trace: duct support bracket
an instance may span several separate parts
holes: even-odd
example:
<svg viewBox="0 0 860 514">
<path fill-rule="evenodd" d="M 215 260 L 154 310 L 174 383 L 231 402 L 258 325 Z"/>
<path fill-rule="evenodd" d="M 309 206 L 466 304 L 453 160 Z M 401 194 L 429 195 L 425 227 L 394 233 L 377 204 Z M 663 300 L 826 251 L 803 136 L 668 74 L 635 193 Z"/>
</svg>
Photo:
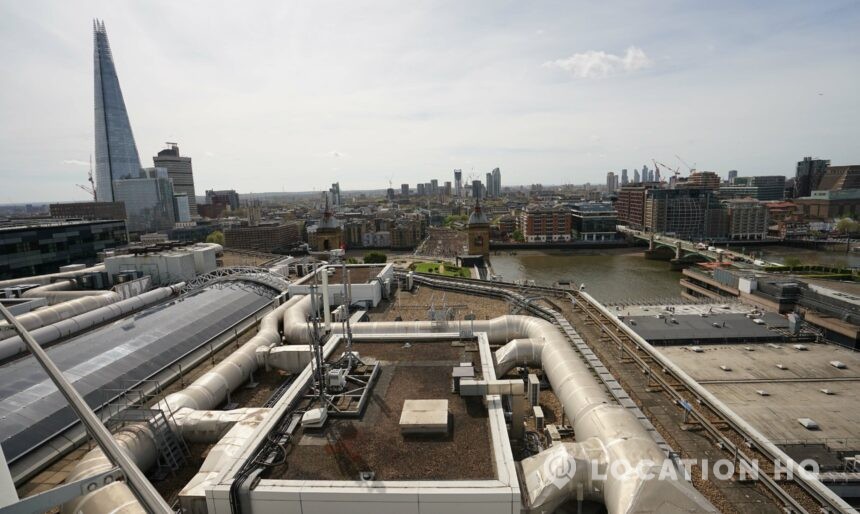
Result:
<svg viewBox="0 0 860 514">
<path fill-rule="evenodd" d="M 114 467 L 106 471 L 69 483 L 63 484 L 33 496 L 21 499 L 17 502 L 0 509 L 0 514 L 41 514 L 77 497 L 85 495 L 125 478 L 124 474 L 120 468 Z"/>
</svg>

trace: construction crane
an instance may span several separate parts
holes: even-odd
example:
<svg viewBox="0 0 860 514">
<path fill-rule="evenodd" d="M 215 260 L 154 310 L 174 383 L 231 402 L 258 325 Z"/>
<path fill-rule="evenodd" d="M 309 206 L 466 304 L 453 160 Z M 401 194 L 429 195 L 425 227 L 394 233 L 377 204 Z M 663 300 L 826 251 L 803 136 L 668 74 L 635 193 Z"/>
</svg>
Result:
<svg viewBox="0 0 860 514">
<path fill-rule="evenodd" d="M 90 164 L 88 174 L 88 181 L 91 185 L 87 186 L 79 184 L 76 184 L 77 187 L 85 191 L 92 196 L 94 202 L 97 201 L 97 194 L 96 187 L 94 182 L 92 166 L 92 157 L 90 154 Z"/>
<path fill-rule="evenodd" d="M 676 154 L 675 156 L 682 164 L 688 168 L 691 174 L 695 172 L 696 170 L 696 163 L 694 163 L 692 167 L 678 155 Z"/>
<path fill-rule="evenodd" d="M 655 169 L 659 167 L 661 167 L 668 171 L 672 172 L 673 176 L 677 178 L 680 174 L 679 167 L 674 168 L 674 169 L 668 166 L 661 162 L 659 162 L 654 159 L 652 159 L 653 164 L 654 162 Z"/>
</svg>

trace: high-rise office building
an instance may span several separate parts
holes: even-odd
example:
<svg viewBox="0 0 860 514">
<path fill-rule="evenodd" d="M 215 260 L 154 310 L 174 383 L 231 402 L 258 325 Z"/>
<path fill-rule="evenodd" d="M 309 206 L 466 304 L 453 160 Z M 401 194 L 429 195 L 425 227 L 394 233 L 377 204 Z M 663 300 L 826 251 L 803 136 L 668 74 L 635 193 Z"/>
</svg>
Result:
<svg viewBox="0 0 860 514">
<path fill-rule="evenodd" d="M 455 196 L 460 197 L 462 196 L 462 169 L 454 169 L 454 192 Z"/>
<path fill-rule="evenodd" d="M 432 179 L 430 183 L 430 193 L 434 196 L 438 196 L 439 192 L 438 181 L 438 179 Z"/>
<path fill-rule="evenodd" d="M 738 171 L 736 170 L 729 170 L 728 173 L 728 181 L 729 183 L 733 183 L 736 178 L 738 177 Z"/>
<path fill-rule="evenodd" d="M 501 173 L 499 167 L 492 169 L 492 176 L 494 197 L 501 197 Z"/>
<path fill-rule="evenodd" d="M 114 201 L 114 186 L 113 181 L 138 176 L 141 166 L 112 55 L 104 24 L 96 19 L 94 23 L 94 71 L 95 115 L 95 160 L 96 200 L 110 202 Z"/>
<path fill-rule="evenodd" d="M 492 174 L 491 172 L 486 174 L 486 183 L 485 181 L 487 192 L 487 198 L 491 198 L 495 196 L 494 187 L 494 183 Z"/>
<path fill-rule="evenodd" d="M 153 157 L 154 166 L 167 169 L 168 176 L 173 182 L 174 192 L 177 194 L 185 194 L 187 197 L 189 211 L 192 216 L 196 216 L 197 211 L 192 166 L 192 161 L 190 157 L 180 155 L 177 143 L 171 143 L 167 142 L 168 148 L 163 150 L 159 151 L 157 156 Z"/>
<path fill-rule="evenodd" d="M 810 196 L 812 191 L 817 189 L 820 182 L 830 164 L 830 160 L 816 159 L 805 156 L 803 160 L 797 163 L 794 187 L 794 198 Z"/>
<path fill-rule="evenodd" d="M 340 187 L 338 182 L 332 184 L 329 190 L 330 197 L 332 205 L 336 206 L 340 206 L 342 201 Z"/>
<path fill-rule="evenodd" d="M 471 193 L 472 197 L 476 199 L 481 199 L 482 195 L 483 186 L 480 180 L 472 180 Z"/>
<path fill-rule="evenodd" d="M 611 171 L 607 173 L 606 180 L 606 185 L 607 193 L 610 194 L 614 193 L 616 189 L 616 185 L 617 179 L 615 173 Z"/>
<path fill-rule="evenodd" d="M 445 181 L 443 185 L 443 192 L 444 196 L 449 197 L 451 196 L 452 192 L 452 185 L 451 181 Z"/>
<path fill-rule="evenodd" d="M 628 170 L 626 169 L 622 169 L 621 172 L 621 185 L 623 186 L 628 184 Z"/>
<path fill-rule="evenodd" d="M 163 168 L 147 168 L 139 171 L 136 176 L 113 181 L 115 201 L 121 201 L 125 203 L 127 215 L 127 225 L 129 232 L 143 233 L 169 230 L 174 227 L 176 219 L 174 193 L 172 183 L 168 176 L 167 170 Z"/>
<path fill-rule="evenodd" d="M 633 184 L 636 184 L 642 182 L 642 180 L 640 180 L 640 174 L 638 169 L 634 169 L 633 178 Z"/>
<path fill-rule="evenodd" d="M 401 184 L 401 195 L 405 197 L 409 195 L 409 185 L 407 184 Z"/>
</svg>

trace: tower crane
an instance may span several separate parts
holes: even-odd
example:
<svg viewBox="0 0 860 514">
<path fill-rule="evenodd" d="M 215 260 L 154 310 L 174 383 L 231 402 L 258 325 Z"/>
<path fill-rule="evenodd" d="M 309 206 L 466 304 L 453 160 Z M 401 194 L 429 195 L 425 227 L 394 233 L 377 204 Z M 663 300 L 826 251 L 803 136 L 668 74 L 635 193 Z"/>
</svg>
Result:
<svg viewBox="0 0 860 514">
<path fill-rule="evenodd" d="M 679 167 L 674 168 L 674 169 L 668 166 L 661 162 L 659 162 L 652 158 L 652 162 L 655 164 L 655 170 L 658 166 L 663 168 L 668 171 L 672 172 L 672 173 L 676 179 L 680 174 Z"/>
<path fill-rule="evenodd" d="M 678 155 L 676 153 L 675 157 L 682 163 L 686 166 L 691 174 L 696 171 L 696 163 L 694 163 L 692 167 Z"/>
<path fill-rule="evenodd" d="M 80 184 L 76 184 L 77 187 L 85 191 L 92 196 L 94 202 L 97 201 L 97 193 L 95 183 L 93 178 L 92 163 L 92 157 L 90 154 L 90 165 L 88 173 L 88 178 L 89 186 L 82 185 Z"/>
</svg>

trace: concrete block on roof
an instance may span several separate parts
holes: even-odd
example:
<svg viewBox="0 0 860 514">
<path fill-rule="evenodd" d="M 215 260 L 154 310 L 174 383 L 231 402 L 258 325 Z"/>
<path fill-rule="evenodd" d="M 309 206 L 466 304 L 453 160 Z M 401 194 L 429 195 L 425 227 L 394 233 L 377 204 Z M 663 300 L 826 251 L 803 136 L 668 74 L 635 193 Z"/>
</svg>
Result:
<svg viewBox="0 0 860 514">
<path fill-rule="evenodd" d="M 449 421 L 448 400 L 411 400 L 407 399 L 404 402 L 399 425 L 402 434 L 435 434 L 448 435 Z"/>
</svg>

